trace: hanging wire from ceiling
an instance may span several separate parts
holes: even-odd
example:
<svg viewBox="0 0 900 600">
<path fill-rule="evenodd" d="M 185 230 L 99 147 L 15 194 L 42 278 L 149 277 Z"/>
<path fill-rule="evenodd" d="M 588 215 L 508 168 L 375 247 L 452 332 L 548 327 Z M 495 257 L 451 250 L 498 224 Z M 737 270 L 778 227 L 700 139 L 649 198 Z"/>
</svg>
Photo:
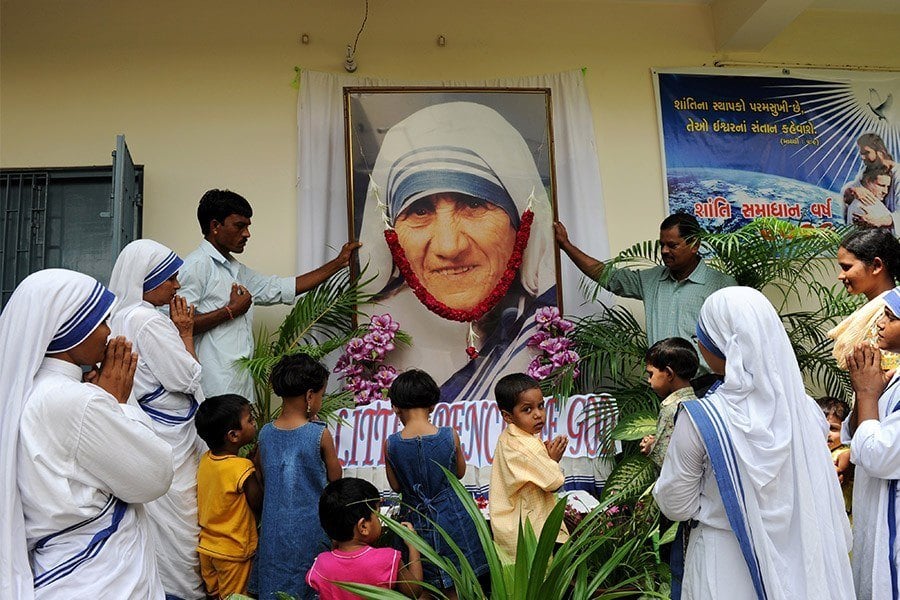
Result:
<svg viewBox="0 0 900 600">
<path fill-rule="evenodd" d="M 352 45 L 347 45 L 347 55 L 345 61 L 345 69 L 349 72 L 355 72 L 357 68 L 355 57 L 358 42 L 366 24 L 369 10 L 369 1 L 365 0 L 365 10 L 364 17 Z"/>
</svg>

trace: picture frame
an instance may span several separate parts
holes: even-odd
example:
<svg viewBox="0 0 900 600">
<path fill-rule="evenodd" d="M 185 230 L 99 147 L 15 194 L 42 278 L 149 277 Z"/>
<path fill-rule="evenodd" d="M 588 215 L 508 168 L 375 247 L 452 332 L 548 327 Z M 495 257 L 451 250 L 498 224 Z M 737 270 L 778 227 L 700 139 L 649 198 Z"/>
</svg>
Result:
<svg viewBox="0 0 900 600">
<path fill-rule="evenodd" d="M 427 368 L 442 387 L 442 400 L 482 399 L 459 371 L 478 371 L 486 381 L 485 363 L 496 363 L 489 373 L 523 372 L 533 353 L 521 337 L 532 328 L 534 309 L 553 305 L 562 311 L 559 252 L 552 228 L 557 216 L 551 92 L 544 88 L 345 87 L 344 92 L 348 237 L 363 244 L 351 269 L 371 280 L 366 291 L 373 293 L 380 312 L 388 311 L 412 337 L 415 351 L 405 353 L 400 366 Z M 396 233 L 392 243 L 385 231 Z M 498 327 L 508 332 L 502 340 Z"/>
</svg>

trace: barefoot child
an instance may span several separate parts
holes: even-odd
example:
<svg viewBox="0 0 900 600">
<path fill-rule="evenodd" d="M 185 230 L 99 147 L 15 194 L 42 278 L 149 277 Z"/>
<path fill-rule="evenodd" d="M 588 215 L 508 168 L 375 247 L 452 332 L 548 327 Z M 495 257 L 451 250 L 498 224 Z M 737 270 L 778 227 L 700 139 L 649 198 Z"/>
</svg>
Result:
<svg viewBox="0 0 900 600">
<path fill-rule="evenodd" d="M 465 474 L 466 466 L 456 431 L 450 427 L 437 428 L 430 421 L 430 416 L 440 398 L 440 388 L 425 371 L 411 370 L 400 374 L 391 386 L 389 395 L 393 410 L 399 417 L 404 426 L 402 430 L 389 436 L 385 443 L 386 473 L 392 489 L 402 493 L 404 508 L 402 518 L 411 522 L 419 534 L 442 556 L 451 560 L 459 569 L 459 559 L 432 522 L 444 529 L 463 553 L 476 575 L 484 575 L 488 567 L 475 527 L 440 467 L 445 468 L 460 478 Z M 424 566 L 425 581 L 441 589 L 449 599 L 457 598 L 452 579 L 444 572 L 427 562 Z"/>
<path fill-rule="evenodd" d="M 326 368 L 304 353 L 283 357 L 273 368 L 270 379 L 274 392 L 282 398 L 282 412 L 278 418 L 264 426 L 260 432 L 258 463 L 260 467 L 265 491 L 257 566 L 260 599 L 269 600 L 276 597 L 276 592 L 283 592 L 301 600 L 315 597 L 313 590 L 306 584 L 305 577 L 316 555 L 331 545 L 317 518 L 317 503 L 328 481 L 340 479 L 342 473 L 332 437 L 324 423 L 313 420 L 321 407 L 328 376 Z"/>
<path fill-rule="evenodd" d="M 195 425 L 199 435 L 211 449 L 200 458 L 197 476 L 198 487 L 197 498 L 200 532 L 198 549 L 201 573 L 208 596 L 214 598 L 226 598 L 233 593 L 246 594 L 252 559 L 257 547 L 256 519 L 254 515 L 262 507 L 262 488 L 252 461 L 237 455 L 241 447 L 252 442 L 257 432 L 249 401 L 233 393 L 210 398 L 200 405 L 194 417 Z"/>
<path fill-rule="evenodd" d="M 494 539 L 504 561 L 515 562 L 519 523 L 528 520 L 539 537 L 545 522 L 556 503 L 554 492 L 564 484 L 564 476 L 559 464 L 568 444 L 568 438 L 561 436 L 545 443 L 539 437 L 545 423 L 545 403 L 539 384 L 526 374 L 510 374 L 499 380 L 495 387 L 495 397 L 502 416 L 508 427 L 500 434 L 495 451 L 490 484 L 490 516 Z M 562 523 L 556 541 L 561 544 L 569 537 Z"/>
<path fill-rule="evenodd" d="M 398 590 L 411 598 L 417 597 L 422 579 L 422 565 L 418 550 L 411 544 L 407 544 L 409 552 L 409 565 L 401 565 L 401 552 L 392 548 L 376 548 L 371 545 L 380 539 L 382 528 L 379 516 L 380 496 L 378 490 L 369 482 L 356 478 L 344 478 L 331 483 L 325 489 L 319 501 L 319 516 L 321 524 L 333 543 L 333 550 L 318 554 L 307 576 L 307 583 L 318 593 L 321 600 L 354 600 L 358 596 L 337 586 L 334 582 L 351 582 Z M 410 523 L 404 521 L 403 525 L 412 530 Z"/>
</svg>

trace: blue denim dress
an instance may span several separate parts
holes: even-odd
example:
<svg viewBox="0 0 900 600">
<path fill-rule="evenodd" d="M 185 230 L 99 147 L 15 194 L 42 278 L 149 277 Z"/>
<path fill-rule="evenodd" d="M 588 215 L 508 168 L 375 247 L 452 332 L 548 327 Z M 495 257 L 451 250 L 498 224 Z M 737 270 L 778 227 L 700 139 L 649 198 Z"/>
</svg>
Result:
<svg viewBox="0 0 900 600">
<path fill-rule="evenodd" d="M 270 423 L 265 425 L 259 433 L 259 450 L 264 478 L 264 498 L 257 555 L 257 583 L 260 600 L 274 599 L 277 591 L 285 592 L 298 599 L 314 599 L 318 595 L 305 583 L 305 577 L 318 553 L 331 549 L 331 542 L 321 527 L 318 515 L 318 501 L 327 482 L 325 466 L 321 456 L 321 439 L 326 426 L 318 422 L 311 422 L 292 430 L 280 430 Z"/>
<path fill-rule="evenodd" d="M 456 454 L 452 428 L 442 426 L 435 434 L 408 439 L 402 438 L 399 432 L 388 437 L 386 457 L 400 484 L 404 508 L 401 512 L 401 519 L 412 523 L 417 533 L 431 545 L 442 557 L 449 558 L 459 568 L 459 562 L 454 552 L 431 522 L 436 523 L 447 532 L 458 546 L 477 575 L 487 573 L 488 567 L 474 524 L 450 486 L 445 475 L 438 466 L 442 466 L 454 474 L 456 470 Z M 450 576 L 425 560 L 423 564 L 425 581 L 442 589 L 454 586 Z"/>
</svg>

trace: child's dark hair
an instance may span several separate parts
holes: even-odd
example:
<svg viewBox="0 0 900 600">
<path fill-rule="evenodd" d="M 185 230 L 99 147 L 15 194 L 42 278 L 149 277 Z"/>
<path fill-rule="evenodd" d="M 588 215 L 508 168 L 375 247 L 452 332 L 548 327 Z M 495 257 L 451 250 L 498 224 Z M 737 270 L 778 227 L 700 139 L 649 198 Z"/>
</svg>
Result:
<svg viewBox="0 0 900 600">
<path fill-rule="evenodd" d="M 270 377 L 270 382 L 275 393 L 282 398 L 303 396 L 309 391 L 317 392 L 323 388 L 327 382 L 328 376 L 328 371 L 322 364 L 303 353 L 283 356 L 273 368 Z"/>
<path fill-rule="evenodd" d="M 879 228 L 860 228 L 850 233 L 841 241 L 840 246 L 867 265 L 871 266 L 876 258 L 880 258 L 891 281 L 895 283 L 900 279 L 900 243 L 890 230 Z"/>
<path fill-rule="evenodd" d="M 655 342 L 647 351 L 645 357 L 646 363 L 658 369 L 663 370 L 668 367 L 681 379 L 690 380 L 695 376 L 699 367 L 699 359 L 696 349 L 689 341 L 679 337 L 670 337 Z"/>
<path fill-rule="evenodd" d="M 816 403 L 821 407 L 826 417 L 835 417 L 840 421 L 844 421 L 850 413 L 850 407 L 848 403 L 842 399 L 836 397 L 824 396 L 816 399 Z"/>
<path fill-rule="evenodd" d="M 253 211 L 248 201 L 240 195 L 229 190 L 211 189 L 202 196 L 198 206 L 197 215 L 201 230 L 204 236 L 208 235 L 210 231 L 210 223 L 213 219 L 223 224 L 228 215 L 235 214 L 248 218 L 252 217 Z"/>
<path fill-rule="evenodd" d="M 540 390 L 540 384 L 535 379 L 524 373 L 514 373 L 505 376 L 496 383 L 494 390 L 495 399 L 500 409 L 507 412 L 512 413 L 517 403 L 519 395 L 530 389 L 536 389 Z"/>
<path fill-rule="evenodd" d="M 321 526 L 330 539 L 340 542 L 353 540 L 355 528 L 360 519 L 369 519 L 373 512 L 377 512 L 380 496 L 378 491 L 373 484 L 363 479 L 348 477 L 329 483 L 324 489 L 319 501 L 319 515 Z"/>
<path fill-rule="evenodd" d="M 400 374 L 394 381 L 390 387 L 389 396 L 392 405 L 402 409 L 411 408 L 429 408 L 435 406 L 440 401 L 440 389 L 432 377 L 424 371 L 416 369 L 411 369 Z"/>
<path fill-rule="evenodd" d="M 249 401 L 242 396 L 235 394 L 225 394 L 208 398 L 200 404 L 195 413 L 194 423 L 199 436 L 213 452 L 225 447 L 226 437 L 229 431 L 242 429 L 241 418 L 245 407 L 250 407 Z"/>
</svg>

